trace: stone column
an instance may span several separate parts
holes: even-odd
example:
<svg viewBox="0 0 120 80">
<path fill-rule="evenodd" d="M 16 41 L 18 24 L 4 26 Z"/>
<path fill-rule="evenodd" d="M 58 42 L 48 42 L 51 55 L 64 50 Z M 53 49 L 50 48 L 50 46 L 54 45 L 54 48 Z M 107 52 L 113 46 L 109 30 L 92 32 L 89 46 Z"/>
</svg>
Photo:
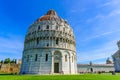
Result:
<svg viewBox="0 0 120 80">
<path fill-rule="evenodd" d="M 49 29 L 48 31 L 49 35 L 48 34 L 49 39 L 48 46 L 49 44 L 48 48 L 50 45 L 50 40 L 51 42 L 50 37 L 51 33 Z"/>
<path fill-rule="evenodd" d="M 63 59 L 63 54 L 62 53 L 64 52 L 61 52 L 61 73 L 64 74 L 63 67 L 63 62 L 64 64 Z"/>
<path fill-rule="evenodd" d="M 71 55 L 69 53 L 69 72 L 71 75 Z"/>
<path fill-rule="evenodd" d="M 63 41 L 63 37 L 62 40 L 62 49 L 63 47 L 63 43 L 64 45 Z M 63 36 L 63 35 L 62 34 L 62 36 Z"/>
<path fill-rule="evenodd" d="M 75 66 L 74 65 L 75 73 L 76 75 L 77 73 L 77 66 L 76 59 L 76 55 L 74 55 L 75 60 L 74 58 L 74 64 Z"/>
<path fill-rule="evenodd" d="M 42 55 L 41 52 L 38 57 L 39 57 L 39 74 L 41 74 L 41 64 L 42 60 L 41 62 Z"/>
<path fill-rule="evenodd" d="M 51 55 L 51 60 L 52 58 L 51 63 L 52 63 L 51 66 L 51 74 L 55 73 L 54 72 L 54 52 L 52 50 Z"/>
<path fill-rule="evenodd" d="M 51 40 L 52 46 L 53 48 L 53 36 L 51 36 Z"/>
</svg>

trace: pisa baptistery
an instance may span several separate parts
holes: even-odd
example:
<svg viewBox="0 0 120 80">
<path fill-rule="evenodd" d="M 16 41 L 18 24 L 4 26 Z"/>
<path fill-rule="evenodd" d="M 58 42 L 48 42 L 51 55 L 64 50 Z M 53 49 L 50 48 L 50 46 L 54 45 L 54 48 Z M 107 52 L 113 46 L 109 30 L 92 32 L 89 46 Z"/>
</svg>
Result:
<svg viewBox="0 0 120 80">
<path fill-rule="evenodd" d="M 57 74 L 76 74 L 77 72 L 76 55 L 76 46 L 74 34 L 72 29 L 68 23 L 67 22 L 67 21 L 59 17 L 55 11 L 53 10 L 49 10 L 45 15 L 39 18 L 31 25 L 30 25 L 25 37 L 24 46 L 24 48 L 22 58 L 22 62 L 21 67 L 20 74 Z"/>
</svg>

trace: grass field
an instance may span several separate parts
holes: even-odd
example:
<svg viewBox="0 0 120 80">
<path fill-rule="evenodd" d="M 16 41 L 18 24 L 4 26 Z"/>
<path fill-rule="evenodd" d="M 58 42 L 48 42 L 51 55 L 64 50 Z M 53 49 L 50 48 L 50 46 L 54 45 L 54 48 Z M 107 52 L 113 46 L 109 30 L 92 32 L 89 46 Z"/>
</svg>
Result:
<svg viewBox="0 0 120 80">
<path fill-rule="evenodd" d="M 120 80 L 120 74 L 118 75 L 104 74 L 81 74 L 79 75 L 0 75 L 0 80 Z"/>
</svg>

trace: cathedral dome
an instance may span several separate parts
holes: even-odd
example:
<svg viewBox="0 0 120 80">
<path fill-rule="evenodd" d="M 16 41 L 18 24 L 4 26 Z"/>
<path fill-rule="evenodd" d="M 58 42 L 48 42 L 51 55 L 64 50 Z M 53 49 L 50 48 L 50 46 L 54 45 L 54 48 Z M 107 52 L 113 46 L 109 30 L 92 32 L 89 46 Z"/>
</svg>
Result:
<svg viewBox="0 0 120 80">
<path fill-rule="evenodd" d="M 107 58 L 106 63 L 107 64 L 113 64 L 113 62 L 109 59 L 111 58 Z"/>
</svg>

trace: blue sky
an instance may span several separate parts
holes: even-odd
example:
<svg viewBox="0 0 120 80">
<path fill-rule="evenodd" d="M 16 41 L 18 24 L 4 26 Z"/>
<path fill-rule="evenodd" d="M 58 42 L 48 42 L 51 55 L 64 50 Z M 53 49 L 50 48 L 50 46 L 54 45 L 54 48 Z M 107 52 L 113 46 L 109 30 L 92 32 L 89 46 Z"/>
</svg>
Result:
<svg viewBox="0 0 120 80">
<path fill-rule="evenodd" d="M 116 52 L 118 49 L 116 43 L 120 38 L 120 4 L 120 0 L 0 0 L 0 60 L 1 60 L 8 57 L 13 58 L 21 59 L 22 55 L 24 38 L 28 28 L 35 20 L 41 16 L 43 16 L 50 9 L 54 9 L 58 14 L 58 15 L 64 19 L 66 19 L 73 29 L 76 38 L 77 56 L 77 62 L 80 63 L 88 63 L 91 61 L 94 63 L 105 63 L 106 59 Z"/>
</svg>

